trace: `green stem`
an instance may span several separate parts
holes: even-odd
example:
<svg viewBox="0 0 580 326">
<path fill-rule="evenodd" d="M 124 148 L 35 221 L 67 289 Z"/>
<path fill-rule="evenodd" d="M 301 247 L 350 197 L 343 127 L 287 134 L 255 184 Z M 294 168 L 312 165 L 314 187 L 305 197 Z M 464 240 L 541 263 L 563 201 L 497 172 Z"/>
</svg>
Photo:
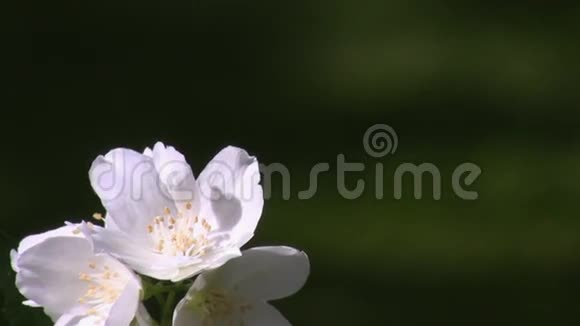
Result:
<svg viewBox="0 0 580 326">
<path fill-rule="evenodd" d="M 161 292 L 158 292 L 154 297 L 156 301 L 161 308 L 163 308 L 164 304 L 164 297 Z M 163 315 L 160 317 L 163 318 Z"/>
<path fill-rule="evenodd" d="M 145 301 L 153 297 L 163 294 L 176 291 L 187 291 L 191 286 L 191 282 L 184 282 L 167 285 L 147 283 L 144 282 L 145 293 L 143 299 Z"/>
<path fill-rule="evenodd" d="M 142 300 L 145 301 L 153 297 L 155 297 L 163 293 L 165 291 L 161 288 L 155 287 L 148 287 L 150 288 L 145 288 L 145 293 Z"/>
<path fill-rule="evenodd" d="M 169 292 L 164 305 L 162 315 L 161 326 L 171 326 L 172 324 L 172 313 L 173 303 L 175 299 L 176 293 L 172 291 L 173 292 Z"/>
</svg>

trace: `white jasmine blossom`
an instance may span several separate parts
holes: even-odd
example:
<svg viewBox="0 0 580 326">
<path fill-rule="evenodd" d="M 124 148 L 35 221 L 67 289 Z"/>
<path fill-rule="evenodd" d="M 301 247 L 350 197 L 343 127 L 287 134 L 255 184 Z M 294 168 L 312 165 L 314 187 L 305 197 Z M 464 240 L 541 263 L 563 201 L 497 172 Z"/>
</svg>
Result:
<svg viewBox="0 0 580 326">
<path fill-rule="evenodd" d="M 291 325 L 278 311 L 266 302 L 289 296 L 297 292 L 304 284 L 309 274 L 309 264 L 308 257 L 304 253 L 288 247 L 259 247 L 244 251 L 242 257 L 233 259 L 218 269 L 202 273 L 195 281 L 185 298 L 181 300 L 174 311 L 173 320 L 173 326 L 239 325 L 252 326 L 286 326 Z"/>
<path fill-rule="evenodd" d="M 219 267 L 232 258 L 240 256 L 240 249 L 252 236 L 262 213 L 263 199 L 257 160 L 240 148 L 228 147 L 217 154 L 196 180 L 184 156 L 172 147 L 167 147 L 158 142 L 152 149 L 147 148 L 142 154 L 129 149 L 118 148 L 94 160 L 89 174 L 93 188 L 100 198 L 107 211 L 104 228 L 97 227 L 93 236 L 97 244 L 138 272 L 156 279 L 178 281 L 191 277 L 203 271 Z"/>
<path fill-rule="evenodd" d="M 141 283 L 139 278 L 119 261 L 105 253 L 96 252 L 91 240 L 81 232 L 82 225 L 68 225 L 57 229 L 23 239 L 17 249 L 11 252 L 11 263 L 16 275 L 16 285 L 20 292 L 28 299 L 24 304 L 35 307 L 42 307 L 47 315 L 51 317 L 57 326 L 90 325 L 121 326 L 130 325 L 136 315 L 141 295 Z M 137 325 L 149 325 L 144 322 Z"/>
</svg>

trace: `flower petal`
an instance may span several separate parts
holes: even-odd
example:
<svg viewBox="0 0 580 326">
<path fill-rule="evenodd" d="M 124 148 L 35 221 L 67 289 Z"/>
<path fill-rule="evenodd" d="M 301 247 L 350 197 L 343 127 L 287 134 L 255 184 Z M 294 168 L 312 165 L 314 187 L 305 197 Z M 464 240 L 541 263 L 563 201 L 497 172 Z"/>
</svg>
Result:
<svg viewBox="0 0 580 326">
<path fill-rule="evenodd" d="M 22 302 L 23 305 L 34 308 L 38 308 L 42 307 L 42 306 L 38 304 L 31 300 L 26 300 Z"/>
<path fill-rule="evenodd" d="M 133 320 L 136 315 L 139 306 L 141 287 L 137 279 L 130 279 L 120 296 L 110 309 L 109 316 L 106 321 L 105 326 L 128 326 Z"/>
<path fill-rule="evenodd" d="M 210 221 L 218 231 L 229 231 L 236 245 L 240 248 L 252 237 L 261 216 L 263 207 L 263 192 L 260 183 L 259 167 L 256 158 L 249 156 L 245 150 L 235 147 L 229 146 L 220 151 L 208 164 L 199 176 L 198 181 L 201 198 L 201 206 L 200 215 Z"/>
<path fill-rule="evenodd" d="M 146 149 L 143 155 L 149 155 L 153 160 L 155 167 L 165 191 L 169 194 L 178 207 L 179 211 L 185 211 L 186 204 L 195 216 L 199 211 L 199 193 L 197 184 L 190 166 L 186 161 L 184 156 L 173 147 L 169 146 L 166 147 L 163 143 L 157 142 L 152 150 Z"/>
<path fill-rule="evenodd" d="M 64 314 L 55 322 L 55 326 L 68 326 L 83 325 L 82 323 L 84 315 L 70 314 Z"/>
<path fill-rule="evenodd" d="M 305 253 L 289 247 L 258 247 L 244 251 L 242 257 L 231 260 L 219 269 L 202 274 L 196 282 L 204 283 L 223 288 L 230 289 L 244 298 L 264 301 L 275 300 L 289 296 L 297 292 L 306 283 L 310 270 L 309 260 Z"/>
<path fill-rule="evenodd" d="M 203 257 L 203 260 L 198 263 L 194 263 L 183 266 L 180 267 L 178 274 L 171 279 L 172 282 L 178 282 L 191 277 L 200 273 L 204 271 L 213 269 L 217 268 L 221 266 L 231 259 L 241 256 L 241 251 L 237 248 L 225 248 L 225 249 L 216 251 L 207 255 Z"/>
<path fill-rule="evenodd" d="M 79 278 L 78 273 L 92 256 L 92 247 L 89 241 L 83 238 L 67 237 L 57 237 L 44 240 L 41 245 L 36 245 L 21 253 L 18 259 L 18 265 L 19 271 L 16 277 L 16 285 L 23 295 L 37 304 L 43 306 L 48 314 L 53 317 L 60 316 L 76 306 L 78 298 L 86 291 L 86 287 Z"/>
<path fill-rule="evenodd" d="M 24 252 L 30 248 L 35 246 L 39 244 L 48 239 L 56 237 L 83 237 L 79 232 L 75 231 L 78 230 L 78 226 L 73 224 L 69 224 L 59 228 L 42 233 L 34 235 L 29 236 L 25 238 L 20 242 L 17 250 L 11 250 L 10 254 L 11 262 L 12 269 L 16 272 L 18 272 L 18 266 L 17 261 L 20 254 Z"/>
<path fill-rule="evenodd" d="M 10 261 L 11 267 L 14 272 L 18 272 L 19 270 L 17 263 L 18 256 L 19 256 L 17 251 L 14 249 L 13 248 L 10 252 Z"/>
<path fill-rule="evenodd" d="M 135 318 L 134 323 L 135 321 L 135 326 L 151 326 L 156 325 L 154 321 L 143 304 L 139 304 L 139 305 Z"/>
<path fill-rule="evenodd" d="M 108 212 L 109 218 L 114 219 L 114 225 L 123 231 L 137 238 L 145 238 L 147 233 L 147 226 L 152 220 L 154 216 L 161 215 L 166 207 L 171 209 L 175 209 L 171 197 L 163 191 L 164 187 L 160 186 L 159 177 L 152 158 L 128 149 L 119 148 L 111 151 L 104 156 L 99 156 L 93 163 L 89 172 L 91 184 L 94 190 L 100 198 Z"/>
<path fill-rule="evenodd" d="M 173 326 L 202 326 L 204 325 L 202 317 L 193 309 L 187 308 L 188 299 L 184 298 L 179 302 L 174 311 L 173 316 Z"/>
<path fill-rule="evenodd" d="M 246 311 L 241 317 L 243 322 L 239 325 L 264 326 L 291 326 L 290 322 L 276 309 L 268 303 L 260 302 L 256 302 L 258 303 L 251 304 L 251 308 Z"/>
<path fill-rule="evenodd" d="M 97 251 L 106 252 L 125 263 L 139 273 L 161 280 L 168 280 L 176 276 L 178 272 L 178 265 L 179 261 L 174 257 L 161 255 L 153 252 L 147 242 L 139 242 L 122 232 L 98 227 L 93 227 L 91 236 L 94 242 Z"/>
<path fill-rule="evenodd" d="M 173 326 L 195 326 L 214 325 L 218 326 L 237 325 L 260 326 L 291 326 L 290 322 L 276 309 L 272 306 L 264 302 L 254 302 L 245 305 L 246 309 L 242 312 L 237 310 L 228 316 L 220 316 L 215 319 L 205 319 L 200 313 L 200 311 L 187 306 L 190 300 L 186 297 L 179 302 L 174 311 L 173 318 Z"/>
</svg>

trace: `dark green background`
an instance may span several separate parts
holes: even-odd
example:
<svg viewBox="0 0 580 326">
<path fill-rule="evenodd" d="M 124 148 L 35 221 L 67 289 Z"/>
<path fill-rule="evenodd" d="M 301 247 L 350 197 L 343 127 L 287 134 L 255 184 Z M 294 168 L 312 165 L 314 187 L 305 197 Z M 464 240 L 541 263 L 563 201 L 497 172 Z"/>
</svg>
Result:
<svg viewBox="0 0 580 326">
<path fill-rule="evenodd" d="M 20 306 L 7 255 L 23 236 L 59 226 L 63 220 L 78 221 L 102 209 L 89 185 L 87 171 L 94 157 L 118 146 L 142 149 L 160 139 L 185 153 L 197 174 L 221 147 L 231 144 L 245 148 L 265 163 L 283 162 L 292 173 L 292 200 L 283 201 L 278 179 L 252 244 L 288 244 L 305 250 L 311 257 L 312 275 L 303 292 L 276 304 L 295 325 L 576 325 L 580 320 L 580 222 L 577 215 L 580 183 L 579 7 L 571 1 L 327 1 L 277 1 L 199 0 L 83 1 L 59 0 L 9 3 L 2 21 L 3 80 L 1 146 L 1 263 L 0 325 L 49 325 L 40 311 Z M 397 165 L 405 162 L 437 164 L 443 176 L 443 199 L 414 200 L 409 178 L 403 200 L 393 200 L 392 174 Z M 358 177 L 367 180 L 367 194 L 358 200 L 343 200 L 336 191 L 336 156 L 343 152 L 349 161 L 366 162 L 368 171 L 348 177 L 351 187 Z M 361 141 L 366 128 L 378 123 L 390 124 L 400 136 L 397 154 L 378 160 L 366 155 Z M 457 164 L 470 161 L 478 164 L 484 172 L 472 187 L 481 194 L 477 201 L 461 201 L 451 189 L 451 174 Z M 329 162 L 334 169 L 321 177 L 319 191 L 312 200 L 297 200 L 296 192 L 306 189 L 310 167 L 319 162 Z M 377 200 L 372 196 L 373 165 L 379 161 L 385 164 L 385 199 Z"/>
</svg>

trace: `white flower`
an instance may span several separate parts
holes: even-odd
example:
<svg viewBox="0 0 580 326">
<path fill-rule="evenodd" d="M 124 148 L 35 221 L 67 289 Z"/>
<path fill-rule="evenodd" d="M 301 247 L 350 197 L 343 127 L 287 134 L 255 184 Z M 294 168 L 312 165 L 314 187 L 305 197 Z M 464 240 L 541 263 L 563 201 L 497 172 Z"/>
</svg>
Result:
<svg viewBox="0 0 580 326">
<path fill-rule="evenodd" d="M 304 253 L 288 247 L 259 247 L 244 251 L 242 257 L 231 260 L 219 269 L 202 273 L 195 281 L 185 298 L 181 300 L 174 311 L 173 326 L 237 325 L 254 326 L 286 326 L 291 325 L 278 311 L 266 302 L 289 296 L 298 291 L 305 283 L 310 270 L 308 258 Z"/>
<path fill-rule="evenodd" d="M 11 264 L 16 273 L 16 285 L 20 292 L 28 299 L 24 304 L 35 307 L 43 307 L 46 314 L 52 318 L 57 326 L 90 325 L 122 326 L 130 325 L 136 315 L 142 290 L 139 278 L 119 261 L 104 253 L 96 253 L 91 240 L 84 236 L 80 229 L 83 225 L 68 225 L 58 229 L 27 237 L 21 241 L 17 250 L 11 251 Z"/>
<path fill-rule="evenodd" d="M 263 198 L 257 160 L 240 148 L 228 147 L 217 154 L 196 180 L 184 156 L 172 147 L 167 147 L 158 142 L 151 151 L 148 147 L 143 154 L 127 149 L 119 148 L 99 157 L 94 161 L 90 171 L 91 184 L 107 210 L 105 228 L 97 228 L 94 237 L 96 243 L 140 273 L 157 279 L 179 281 L 193 276 L 203 271 L 219 267 L 230 259 L 241 255 L 239 248 L 251 239 L 262 212 Z"/>
</svg>

